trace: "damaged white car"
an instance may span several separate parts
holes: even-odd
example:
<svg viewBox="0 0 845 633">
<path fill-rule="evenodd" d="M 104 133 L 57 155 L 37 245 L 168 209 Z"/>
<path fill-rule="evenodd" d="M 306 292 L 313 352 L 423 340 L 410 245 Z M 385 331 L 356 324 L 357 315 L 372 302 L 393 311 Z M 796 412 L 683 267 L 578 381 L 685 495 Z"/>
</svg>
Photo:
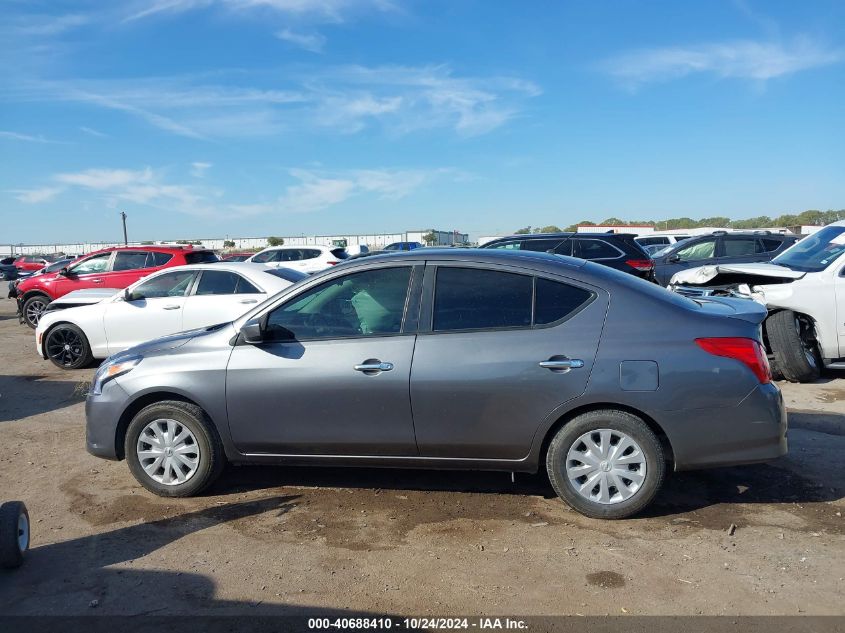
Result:
<svg viewBox="0 0 845 633">
<path fill-rule="evenodd" d="M 766 305 L 769 314 L 763 325 L 764 339 L 774 375 L 795 382 L 808 382 L 818 378 L 822 368 L 845 369 L 845 220 L 829 225 L 800 241 L 766 264 L 742 264 L 705 266 L 679 272 L 671 278 L 668 289 L 689 297 L 723 296 L 747 298 Z"/>
</svg>

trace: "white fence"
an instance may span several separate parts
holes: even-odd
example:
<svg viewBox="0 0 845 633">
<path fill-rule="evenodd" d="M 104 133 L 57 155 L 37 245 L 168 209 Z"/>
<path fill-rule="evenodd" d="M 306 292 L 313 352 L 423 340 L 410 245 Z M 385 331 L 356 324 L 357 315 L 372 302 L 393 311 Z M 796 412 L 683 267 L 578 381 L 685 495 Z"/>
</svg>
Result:
<svg viewBox="0 0 845 633">
<path fill-rule="evenodd" d="M 347 246 L 365 245 L 372 249 L 379 249 L 393 242 L 406 241 L 423 241 L 421 237 L 429 231 L 408 231 L 401 233 L 320 235 L 306 236 L 280 236 L 286 245 L 321 245 L 330 246 L 345 240 Z M 124 242 L 84 242 L 80 243 L 46 244 L 0 244 L 0 256 L 64 253 L 70 255 L 80 255 L 104 248 L 115 246 L 122 246 Z M 267 237 L 227 237 L 198 239 L 194 238 L 188 241 L 201 243 L 203 247 L 218 250 L 225 249 L 224 242 L 229 241 L 234 243 L 230 250 L 249 250 L 267 247 Z M 468 235 L 457 232 L 433 230 L 436 245 L 449 245 L 466 243 Z M 152 242 L 130 241 L 129 246 L 141 246 Z M 153 242 L 157 244 L 175 243 L 176 239 Z"/>
</svg>

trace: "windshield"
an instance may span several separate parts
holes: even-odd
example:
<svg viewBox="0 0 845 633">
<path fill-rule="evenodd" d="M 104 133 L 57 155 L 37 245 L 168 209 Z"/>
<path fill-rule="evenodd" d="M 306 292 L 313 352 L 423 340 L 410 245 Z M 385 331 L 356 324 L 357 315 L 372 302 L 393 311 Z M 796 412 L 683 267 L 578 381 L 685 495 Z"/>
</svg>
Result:
<svg viewBox="0 0 845 633">
<path fill-rule="evenodd" d="M 834 261 L 845 252 L 845 226 L 828 226 L 811 235 L 804 238 L 772 260 L 772 263 L 802 272 L 819 272 L 826 269 Z"/>
</svg>

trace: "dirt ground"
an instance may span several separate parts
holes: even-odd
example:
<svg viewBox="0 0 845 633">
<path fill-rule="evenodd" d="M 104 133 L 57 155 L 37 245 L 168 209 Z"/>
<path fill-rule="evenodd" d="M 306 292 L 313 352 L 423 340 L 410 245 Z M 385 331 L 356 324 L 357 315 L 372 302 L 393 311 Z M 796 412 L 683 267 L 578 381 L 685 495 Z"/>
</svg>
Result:
<svg viewBox="0 0 845 633">
<path fill-rule="evenodd" d="M 0 573 L 0 614 L 204 614 L 314 613 L 342 609 L 382 613 L 428 615 L 483 614 L 844 614 L 845 608 L 845 378 L 829 377 L 813 385 L 780 384 L 790 408 L 789 455 L 771 464 L 673 474 L 646 517 L 606 523 L 581 517 L 556 499 L 544 478 L 519 475 L 513 485 L 508 474 L 232 466 L 204 498 L 167 501 L 149 494 L 133 481 L 125 463 L 98 460 L 84 449 L 84 394 L 94 370 L 64 372 L 35 356 L 32 331 L 16 322 L 13 301 L 0 299 L 0 500 L 23 499 L 31 512 L 33 548 L 21 570 Z"/>
</svg>

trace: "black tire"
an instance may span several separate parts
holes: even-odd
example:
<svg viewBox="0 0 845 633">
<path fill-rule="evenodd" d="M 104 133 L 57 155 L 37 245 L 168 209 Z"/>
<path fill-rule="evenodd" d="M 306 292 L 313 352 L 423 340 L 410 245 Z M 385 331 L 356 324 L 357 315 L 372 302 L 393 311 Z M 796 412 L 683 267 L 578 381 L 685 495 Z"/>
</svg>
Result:
<svg viewBox="0 0 845 633">
<path fill-rule="evenodd" d="M 53 364 L 62 369 L 77 369 L 86 367 L 94 361 L 89 341 L 82 330 L 75 325 L 68 323 L 61 323 L 50 329 L 44 336 L 42 344 L 46 354 Z"/>
<path fill-rule="evenodd" d="M 775 360 L 775 366 L 783 378 L 791 382 L 811 382 L 819 378 L 821 373 L 822 361 L 812 330 L 810 321 L 790 310 L 784 310 L 771 314 L 765 321 L 767 335 Z"/>
<path fill-rule="evenodd" d="M 46 307 L 51 302 L 50 298 L 42 294 L 36 294 L 31 296 L 23 303 L 22 312 L 23 320 L 30 328 L 35 329 L 37 326 L 38 320 Z"/>
<path fill-rule="evenodd" d="M 124 446 L 124 453 L 132 474 L 141 485 L 158 496 L 169 497 L 190 497 L 198 494 L 217 479 L 221 473 L 226 462 L 223 446 L 215 427 L 203 410 L 196 405 L 179 401 L 162 401 L 147 406 L 137 413 L 128 426 Z M 138 443 L 141 433 L 147 425 L 157 420 L 173 420 L 188 430 L 195 438 L 199 463 L 195 470 L 184 483 L 168 484 L 157 481 L 144 470 L 137 452 Z"/>
<path fill-rule="evenodd" d="M 639 417 L 623 411 L 610 409 L 589 412 L 578 416 L 562 426 L 555 434 L 550 442 L 546 456 L 546 465 L 549 478 L 555 491 L 561 499 L 578 512 L 591 518 L 610 519 L 621 519 L 630 517 L 638 513 L 651 503 L 661 486 L 665 477 L 666 463 L 663 449 L 656 435 Z M 627 499 L 612 503 L 602 503 L 588 499 L 580 494 L 566 474 L 566 469 L 569 450 L 586 434 L 601 429 L 606 429 L 623 433 L 635 441 L 640 448 L 645 462 L 645 477 L 637 490 Z"/>
<path fill-rule="evenodd" d="M 19 567 L 23 562 L 24 556 L 30 545 L 30 525 L 28 512 L 23 502 L 17 501 L 10 501 L 0 505 L 0 568 L 11 569 Z"/>
</svg>

